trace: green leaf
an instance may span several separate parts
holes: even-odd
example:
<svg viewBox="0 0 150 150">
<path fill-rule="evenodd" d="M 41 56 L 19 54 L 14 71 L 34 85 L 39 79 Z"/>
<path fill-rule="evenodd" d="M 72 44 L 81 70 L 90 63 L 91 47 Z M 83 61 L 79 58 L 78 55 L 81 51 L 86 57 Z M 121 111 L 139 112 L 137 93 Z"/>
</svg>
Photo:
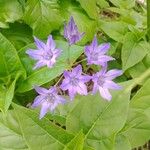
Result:
<svg viewBox="0 0 150 150">
<path fill-rule="evenodd" d="M 16 78 L 15 78 L 13 82 L 12 80 L 12 83 L 7 87 L 3 85 L 0 87 L 0 109 L 2 112 L 6 112 L 8 109 L 11 103 L 14 96 L 15 87 L 17 79 L 19 78 L 20 74 L 16 74 Z"/>
<path fill-rule="evenodd" d="M 79 132 L 67 145 L 66 147 L 68 147 L 63 150 L 83 150 L 84 138 L 84 134 L 81 132 Z"/>
<path fill-rule="evenodd" d="M 68 133 L 68 132 L 54 124 L 50 120 L 45 117 L 41 120 L 39 120 L 39 114 L 32 110 L 24 108 L 18 105 L 14 104 L 13 105 L 14 108 L 19 121 L 20 126 L 26 142 L 31 149 L 41 150 L 42 149 L 46 149 L 60 150 L 65 149 L 67 144 L 72 140 L 73 136 L 73 135 Z"/>
<path fill-rule="evenodd" d="M 18 90 L 19 92 L 23 92 L 28 91 L 32 89 L 34 85 L 41 85 L 46 83 L 54 79 L 58 76 L 62 74 L 64 70 L 69 69 L 70 67 L 67 62 L 68 52 L 68 46 L 67 42 L 60 41 L 56 41 L 57 47 L 61 49 L 62 51 L 62 53 L 60 57 L 57 61 L 57 62 L 53 68 L 49 68 L 45 67 L 41 68 L 42 69 L 34 70 L 32 69 L 35 62 L 30 58 L 29 57 L 25 52 L 29 47 L 31 48 L 29 44 L 29 46 L 22 49 L 19 53 L 20 58 L 28 74 L 27 79 L 25 80 L 19 85 Z M 70 58 L 72 64 L 80 55 L 81 55 L 83 51 L 83 47 L 74 45 L 75 46 L 71 46 L 70 51 Z"/>
<path fill-rule="evenodd" d="M 87 13 L 92 19 L 97 19 L 98 15 L 97 7 L 96 4 L 96 0 L 91 0 L 93 1 L 89 0 L 77 0 L 80 4 L 81 6 Z"/>
<path fill-rule="evenodd" d="M 18 0 L 1 0 L 0 3 L 0 27 L 3 28 L 8 28 L 9 26 L 9 24 L 7 23 L 12 23 L 21 18 L 23 14 L 22 7 L 19 3 Z"/>
<path fill-rule="evenodd" d="M 129 9 L 135 6 L 135 0 L 108 0 L 111 2 L 116 6 L 122 8 L 124 8 Z"/>
<path fill-rule="evenodd" d="M 57 0 L 48 1 L 46 0 L 38 1 L 40 0 L 28 0 L 25 9 L 25 13 L 23 19 L 27 25 L 28 24 L 33 30 L 33 34 L 41 38 L 45 38 L 46 37 L 54 30 L 60 29 L 59 28 L 63 21 L 61 16 L 60 15 L 60 7 L 57 3 Z"/>
<path fill-rule="evenodd" d="M 125 35 L 124 42 L 124 44 L 123 44 L 121 57 L 122 61 L 122 66 L 124 71 L 138 63 L 145 57 L 148 52 L 148 51 L 150 48 L 147 43 L 148 42 L 142 41 L 138 42 L 136 37 L 133 33 L 129 32 Z"/>
<path fill-rule="evenodd" d="M 111 149 L 113 148 L 114 138 L 114 134 L 115 134 L 123 127 L 127 117 L 128 107 L 130 95 L 130 87 L 127 86 L 132 83 L 131 81 L 126 83 L 123 89 L 124 90 L 113 92 L 113 98 L 111 102 L 102 99 L 99 94 L 93 96 L 93 95 L 84 96 L 80 96 L 74 100 L 79 101 L 78 103 L 72 110 L 67 117 L 66 122 L 66 126 L 67 130 L 72 131 L 70 132 L 76 133 L 83 129 L 83 133 L 85 134 L 85 140 L 86 144 L 96 149 L 103 149 L 103 150 L 107 149 Z"/>
<path fill-rule="evenodd" d="M 104 31 L 106 35 L 107 34 L 110 38 L 114 39 L 114 40 L 122 43 L 123 41 L 124 35 L 127 31 L 128 30 L 127 28 L 127 24 L 123 23 L 125 22 L 117 21 L 113 21 L 109 22 L 103 21 L 99 21 L 99 28 L 103 30 L 103 33 Z"/>
<path fill-rule="evenodd" d="M 7 115 L 2 115 L 4 114 L 0 113 L 0 149 L 3 150 L 27 150 L 28 148 L 24 140 L 21 132 L 20 127 L 19 125 L 15 114 L 14 111 L 8 111 Z"/>
<path fill-rule="evenodd" d="M 109 3 L 105 0 L 97 0 L 97 4 L 98 4 L 100 8 L 105 8 L 109 7 Z"/>
<path fill-rule="evenodd" d="M 16 76 L 16 72 L 22 72 L 22 73 L 25 77 L 25 71 L 23 67 L 17 54 L 16 50 L 12 44 L 0 33 L 0 61 L 1 59 L 0 64 L 0 78 L 8 78 L 6 77 L 11 76 L 12 78 Z"/>
<path fill-rule="evenodd" d="M 120 150 L 121 147 L 121 150 L 131 150 L 132 149 L 129 141 L 125 136 L 119 134 L 119 135 L 116 136 L 115 149 L 116 150 Z"/>
<path fill-rule="evenodd" d="M 150 100 L 149 102 L 150 96 L 150 87 L 149 89 L 150 82 L 150 78 L 137 93 L 132 99 L 131 99 L 129 112 L 128 119 L 125 126 L 122 130 L 122 134 L 126 136 L 129 140 L 131 144 L 132 148 L 137 147 L 142 145 L 150 139 L 150 116 L 149 118 L 150 110 Z"/>
<path fill-rule="evenodd" d="M 20 49 L 28 44 L 33 42 L 32 31 L 30 27 L 28 25 L 19 23 L 17 22 L 14 23 L 9 25 L 11 26 L 7 29 L 1 29 L 1 32 L 14 46 L 18 51 Z"/>
</svg>

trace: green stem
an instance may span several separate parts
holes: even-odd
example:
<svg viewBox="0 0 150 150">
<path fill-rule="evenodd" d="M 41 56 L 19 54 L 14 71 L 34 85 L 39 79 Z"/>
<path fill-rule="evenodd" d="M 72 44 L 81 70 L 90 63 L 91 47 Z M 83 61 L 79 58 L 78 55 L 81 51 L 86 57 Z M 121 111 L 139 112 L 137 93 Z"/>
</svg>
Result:
<svg viewBox="0 0 150 150">
<path fill-rule="evenodd" d="M 148 39 L 150 42 L 150 0 L 147 0 L 147 31 Z"/>
<path fill-rule="evenodd" d="M 81 60 L 77 62 L 76 62 L 73 64 L 74 66 L 82 62 L 88 60 L 86 58 Z"/>
<path fill-rule="evenodd" d="M 69 65 L 70 65 L 70 45 L 68 45 L 68 56 L 67 60 Z"/>
<path fill-rule="evenodd" d="M 148 69 L 140 76 L 134 79 L 133 83 L 129 86 L 127 90 L 133 89 L 135 86 L 143 82 L 146 78 L 150 76 L 150 68 Z"/>
</svg>

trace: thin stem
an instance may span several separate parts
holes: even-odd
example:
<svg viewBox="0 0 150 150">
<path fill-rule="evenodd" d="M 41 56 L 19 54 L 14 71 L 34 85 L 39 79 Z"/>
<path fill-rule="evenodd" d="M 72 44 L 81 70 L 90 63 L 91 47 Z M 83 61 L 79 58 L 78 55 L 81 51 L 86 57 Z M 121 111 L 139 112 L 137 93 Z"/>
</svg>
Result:
<svg viewBox="0 0 150 150">
<path fill-rule="evenodd" d="M 61 76 L 57 82 L 56 81 L 55 86 L 57 86 L 63 77 L 63 75 L 61 75 Z"/>
<path fill-rule="evenodd" d="M 147 0 L 147 33 L 149 41 L 150 41 L 150 0 Z"/>
<path fill-rule="evenodd" d="M 88 60 L 86 59 L 86 58 L 79 61 L 74 63 L 73 66 L 74 66 L 82 62 Z"/>
<path fill-rule="evenodd" d="M 68 56 L 67 60 L 69 65 L 70 65 L 70 47 L 72 46 L 68 45 Z"/>
<path fill-rule="evenodd" d="M 148 69 L 140 76 L 134 79 L 133 83 L 129 86 L 127 90 L 133 89 L 134 87 L 142 82 L 148 77 L 150 76 L 150 68 Z"/>
</svg>

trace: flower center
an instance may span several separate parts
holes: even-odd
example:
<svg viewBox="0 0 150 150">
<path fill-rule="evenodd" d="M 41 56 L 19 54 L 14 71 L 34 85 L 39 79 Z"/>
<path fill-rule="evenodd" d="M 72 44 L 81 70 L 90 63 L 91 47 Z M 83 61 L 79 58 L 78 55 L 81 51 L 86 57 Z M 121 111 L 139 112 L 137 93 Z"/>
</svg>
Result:
<svg viewBox="0 0 150 150">
<path fill-rule="evenodd" d="M 70 84 L 72 84 L 74 86 L 78 85 L 79 80 L 77 79 L 79 78 L 74 77 L 70 79 Z"/>
<path fill-rule="evenodd" d="M 48 95 L 47 93 L 47 97 L 46 95 L 45 100 L 49 103 L 53 104 L 56 98 L 55 98 L 54 94 L 49 93 Z"/>
<path fill-rule="evenodd" d="M 43 55 L 43 59 L 47 60 L 51 60 L 53 56 L 53 54 L 51 53 L 46 53 Z"/>
<path fill-rule="evenodd" d="M 95 52 L 91 53 L 91 59 L 96 61 L 97 59 L 98 61 L 98 53 L 93 53 Z"/>
</svg>

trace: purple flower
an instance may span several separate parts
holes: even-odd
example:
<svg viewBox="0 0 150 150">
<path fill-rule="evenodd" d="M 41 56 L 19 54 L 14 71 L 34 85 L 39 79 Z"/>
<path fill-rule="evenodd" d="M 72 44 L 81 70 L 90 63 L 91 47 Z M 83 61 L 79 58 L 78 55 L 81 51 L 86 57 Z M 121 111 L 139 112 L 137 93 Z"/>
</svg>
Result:
<svg viewBox="0 0 150 150">
<path fill-rule="evenodd" d="M 92 79 L 94 83 L 93 90 L 92 94 L 93 92 L 93 94 L 97 92 L 98 89 L 99 91 L 101 96 L 105 99 L 109 101 L 113 98 L 112 97 L 109 91 L 109 89 L 113 89 L 117 90 L 121 89 L 121 86 L 120 86 L 114 82 L 112 80 L 117 77 L 121 75 L 122 75 L 122 71 L 120 70 L 114 69 L 107 72 L 106 73 L 106 68 L 102 68 L 102 70 L 93 75 L 93 78 Z"/>
<path fill-rule="evenodd" d="M 34 36 L 35 43 L 37 47 L 37 50 L 31 49 L 27 50 L 26 53 L 32 58 L 36 60 L 37 60 L 37 62 L 33 69 L 36 69 L 41 67 L 47 65 L 47 67 L 51 68 L 55 63 L 56 62 L 56 58 L 60 55 L 61 51 L 62 50 L 56 49 L 56 45 L 51 35 L 48 38 L 47 42 L 46 44 L 35 37 Z"/>
<path fill-rule="evenodd" d="M 89 65 L 93 64 L 98 65 L 102 65 L 102 66 L 107 62 L 111 60 L 113 60 L 115 59 L 109 56 L 105 55 L 109 48 L 110 48 L 110 44 L 108 43 L 103 44 L 99 45 L 98 44 L 96 36 L 95 36 L 91 44 L 87 46 L 85 46 L 85 54 L 87 57 L 88 66 Z"/>
<path fill-rule="evenodd" d="M 75 44 L 77 42 L 83 37 L 84 33 L 79 33 L 77 26 L 75 23 L 75 22 L 72 16 L 71 17 L 69 22 L 68 25 L 65 25 L 64 30 L 64 37 L 68 40 L 69 44 L 70 45 Z"/>
<path fill-rule="evenodd" d="M 65 78 L 62 83 L 60 87 L 61 87 L 62 90 L 68 90 L 70 98 L 71 98 L 72 101 L 73 99 L 77 92 L 78 93 L 82 95 L 87 95 L 87 88 L 85 84 L 85 82 L 88 82 L 91 78 L 91 77 L 87 75 L 85 76 L 81 75 L 82 73 L 82 69 L 81 65 L 79 65 L 76 67 L 71 71 L 64 71 L 64 76 Z"/>
<path fill-rule="evenodd" d="M 40 106 L 41 106 L 40 116 L 39 117 L 40 119 L 44 117 L 47 112 L 50 111 L 52 112 L 57 106 L 59 104 L 65 103 L 65 99 L 63 97 L 59 96 L 57 92 L 56 87 L 52 87 L 48 90 L 44 88 L 36 86 L 35 89 L 38 94 L 39 94 L 35 99 L 33 104 L 32 105 L 33 108 Z"/>
</svg>

